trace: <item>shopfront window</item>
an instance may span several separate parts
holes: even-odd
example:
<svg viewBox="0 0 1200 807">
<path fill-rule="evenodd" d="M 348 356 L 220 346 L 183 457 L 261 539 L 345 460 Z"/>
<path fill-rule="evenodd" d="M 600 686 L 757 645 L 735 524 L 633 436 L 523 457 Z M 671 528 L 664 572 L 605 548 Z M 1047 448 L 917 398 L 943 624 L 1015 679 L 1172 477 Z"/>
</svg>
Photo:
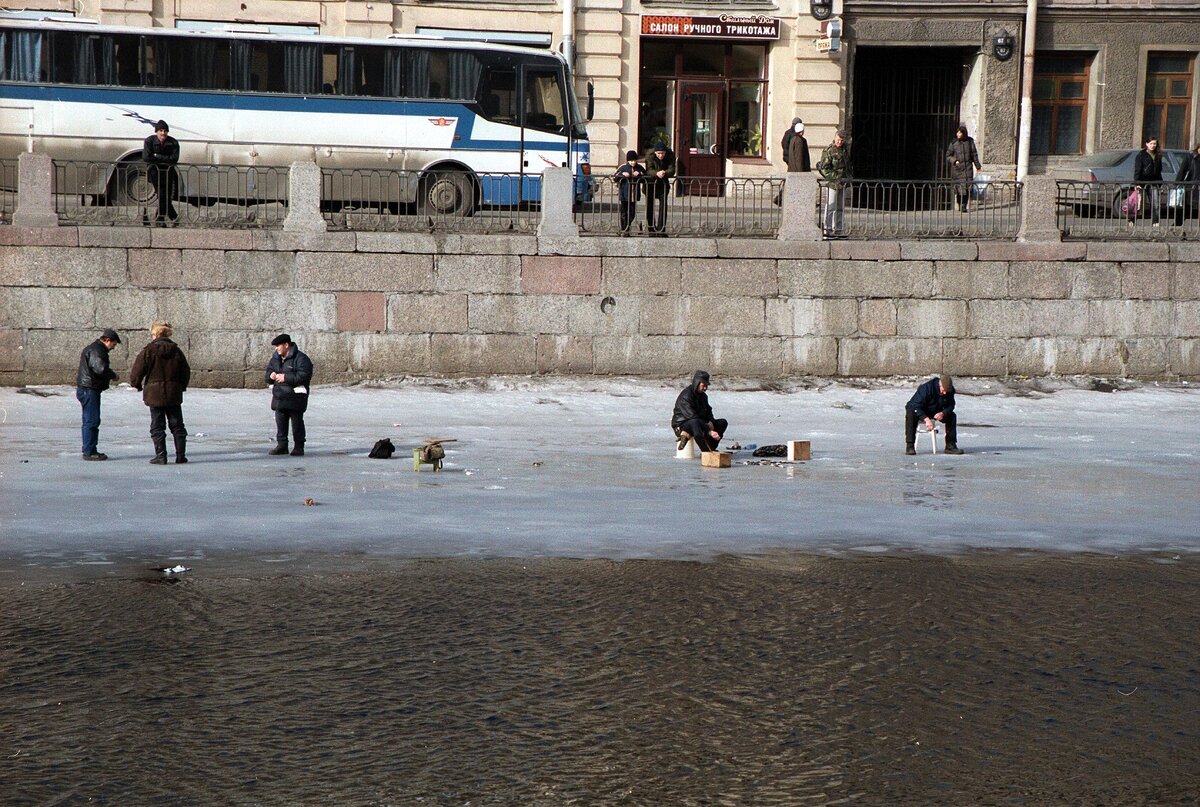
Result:
<svg viewBox="0 0 1200 807">
<path fill-rule="evenodd" d="M 729 134 L 728 153 L 732 156 L 761 156 L 763 143 L 763 91 L 765 84 L 760 82 L 748 83 L 732 82 L 730 96 Z"/>
</svg>

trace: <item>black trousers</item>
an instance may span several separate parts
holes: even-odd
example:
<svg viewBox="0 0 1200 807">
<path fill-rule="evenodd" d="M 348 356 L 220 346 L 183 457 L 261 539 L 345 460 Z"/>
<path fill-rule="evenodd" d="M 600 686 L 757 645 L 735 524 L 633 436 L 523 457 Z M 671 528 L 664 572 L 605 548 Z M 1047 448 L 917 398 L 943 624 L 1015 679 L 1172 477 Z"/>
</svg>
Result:
<svg viewBox="0 0 1200 807">
<path fill-rule="evenodd" d="M 150 434 L 153 440 L 157 440 L 165 437 L 165 433 L 168 425 L 173 437 L 187 437 L 187 432 L 182 417 L 181 404 L 163 407 L 150 406 Z"/>
<path fill-rule="evenodd" d="M 628 232 L 636 216 L 636 209 L 637 203 L 635 198 L 628 200 L 621 200 L 619 204 L 620 228 L 622 232 Z"/>
<path fill-rule="evenodd" d="M 277 429 L 276 441 L 278 445 L 284 446 L 288 445 L 289 428 L 290 424 L 295 446 L 304 446 L 306 435 L 304 420 L 304 412 L 280 409 L 275 411 L 275 417 Z"/>
<path fill-rule="evenodd" d="M 648 230 L 652 233 L 661 233 L 665 231 L 667 215 L 667 203 L 670 187 L 670 181 L 666 179 L 655 179 L 649 183 L 646 198 L 646 218 Z"/>
<path fill-rule="evenodd" d="M 917 425 L 924 417 L 911 410 L 905 409 L 905 432 L 906 446 L 915 446 Z M 934 421 L 943 423 L 945 431 L 945 444 L 950 445 L 956 445 L 957 441 L 956 422 L 956 415 L 951 412 L 946 415 L 944 421 Z"/>
<path fill-rule="evenodd" d="M 155 223 L 162 224 L 166 218 L 173 222 L 178 219 L 178 215 L 173 205 L 173 200 L 177 192 L 178 180 L 176 169 L 172 166 L 151 165 L 149 169 L 149 177 L 156 190 L 158 207 Z"/>
<path fill-rule="evenodd" d="M 693 437 L 701 451 L 715 451 L 720 441 L 720 437 L 714 441 L 709 434 L 709 430 L 706 423 L 698 418 L 694 418 L 683 422 L 675 434 L 686 432 Z M 728 427 L 728 421 L 724 419 L 713 419 L 713 429 L 722 437 Z"/>
</svg>

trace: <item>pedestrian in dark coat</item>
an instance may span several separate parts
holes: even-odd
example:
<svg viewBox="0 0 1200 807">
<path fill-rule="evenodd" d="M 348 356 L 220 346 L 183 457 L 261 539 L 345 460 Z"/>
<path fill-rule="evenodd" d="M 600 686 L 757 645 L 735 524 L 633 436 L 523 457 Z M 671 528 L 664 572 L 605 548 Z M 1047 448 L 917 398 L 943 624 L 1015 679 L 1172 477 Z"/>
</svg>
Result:
<svg viewBox="0 0 1200 807">
<path fill-rule="evenodd" d="M 797 124 L 802 124 L 802 119 L 799 117 L 794 117 L 782 136 L 781 145 L 781 152 L 786 162 L 790 142 L 796 132 L 795 128 Z"/>
<path fill-rule="evenodd" d="M 97 340 L 85 347 L 81 353 L 76 382 L 76 396 L 82 407 L 82 459 L 90 461 L 104 461 L 108 455 L 98 452 L 98 434 L 101 421 L 101 395 L 119 376 L 110 368 L 109 353 L 121 341 L 115 329 L 106 328 Z"/>
<path fill-rule="evenodd" d="M 794 126 L 793 135 L 790 139 L 785 153 L 788 172 L 809 172 L 811 168 L 810 155 L 808 144 L 804 134 L 805 130 L 804 123 L 797 121 Z"/>
<path fill-rule="evenodd" d="M 1175 177 L 1176 183 L 1190 183 L 1190 185 L 1178 189 L 1180 197 L 1174 211 L 1176 226 L 1182 226 L 1184 218 L 1196 215 L 1200 208 L 1200 143 L 1197 143 L 1190 154 L 1182 160 Z"/>
<path fill-rule="evenodd" d="M 676 175 L 676 156 L 661 140 L 653 145 L 651 153 L 647 157 L 646 164 L 649 181 L 646 204 L 646 217 L 648 230 L 652 236 L 664 236 L 667 216 L 667 200 L 669 193 L 671 179 Z"/>
<path fill-rule="evenodd" d="M 174 222 L 179 218 L 173 204 L 178 188 L 178 176 L 176 166 L 180 156 L 179 142 L 168 134 L 169 126 L 165 121 L 159 120 L 155 125 L 155 133 L 145 139 L 143 146 L 143 161 L 149 165 L 149 180 L 156 190 L 158 203 L 158 208 L 154 224 L 162 227 L 165 220 Z"/>
<path fill-rule="evenodd" d="M 288 453 L 288 438 L 290 425 L 294 446 L 291 456 L 303 456 L 306 433 L 303 416 L 307 408 L 313 365 L 309 357 L 300 351 L 292 341 L 290 335 L 283 333 L 271 340 L 275 351 L 266 370 L 266 382 L 272 386 L 272 409 L 275 413 L 277 431 L 275 447 L 269 451 L 269 455 L 283 455 Z"/>
<path fill-rule="evenodd" d="M 962 450 L 958 448 L 957 441 L 954 388 L 952 379 L 948 374 L 933 378 L 919 386 L 916 392 L 908 402 L 905 409 L 905 426 L 906 454 L 915 455 L 916 428 L 919 421 L 923 419 L 928 430 L 933 431 L 936 421 L 945 425 L 945 453 L 950 454 L 963 454 Z"/>
<path fill-rule="evenodd" d="M 638 155 L 636 151 L 631 150 L 626 153 L 626 162 L 619 167 L 614 175 L 618 181 L 620 227 L 622 235 L 627 235 L 632 223 L 636 216 L 637 201 L 641 198 L 642 188 L 647 171 L 646 167 L 638 162 Z"/>
<path fill-rule="evenodd" d="M 959 125 L 955 132 L 955 140 L 951 142 L 946 151 L 946 159 L 949 164 L 951 177 L 954 183 L 954 191 L 957 209 L 965 212 L 968 206 L 975 170 L 982 169 L 975 141 L 968 134 L 968 129 L 963 125 Z"/>
<path fill-rule="evenodd" d="M 691 384 L 678 394 L 674 407 L 671 424 L 678 441 L 678 448 L 682 450 L 686 445 L 689 438 L 695 440 L 701 451 L 715 451 L 728 426 L 728 420 L 715 418 L 706 394 L 710 381 L 710 374 L 703 370 L 697 370 L 694 374 Z"/>
<path fill-rule="evenodd" d="M 1149 207 L 1153 225 L 1158 227 L 1160 218 L 1159 207 L 1162 178 L 1162 154 L 1157 136 L 1151 136 L 1144 142 L 1144 147 L 1137 155 L 1134 162 L 1134 182 L 1142 188 L 1141 194 L 1143 209 Z"/>
<path fill-rule="evenodd" d="M 190 380 L 190 367 L 184 353 L 172 339 L 173 331 L 170 322 L 156 321 L 150 328 L 152 341 L 145 346 L 135 359 L 130 374 L 130 384 L 143 393 L 143 401 L 150 409 L 150 433 L 155 451 L 151 464 L 163 465 L 167 463 L 165 432 L 169 425 L 173 439 L 177 464 L 186 463 L 186 429 L 182 416 L 182 400 Z"/>
</svg>

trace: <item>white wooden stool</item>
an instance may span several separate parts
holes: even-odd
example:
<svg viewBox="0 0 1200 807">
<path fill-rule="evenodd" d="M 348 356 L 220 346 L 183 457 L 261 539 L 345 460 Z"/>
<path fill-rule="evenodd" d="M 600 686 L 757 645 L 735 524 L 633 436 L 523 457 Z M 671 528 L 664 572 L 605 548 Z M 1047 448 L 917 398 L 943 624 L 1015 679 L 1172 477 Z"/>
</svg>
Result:
<svg viewBox="0 0 1200 807">
<path fill-rule="evenodd" d="M 929 434 L 930 438 L 932 453 L 937 454 L 937 437 L 940 432 L 936 424 L 932 429 L 927 429 L 920 425 L 917 430 L 917 441 L 919 444 L 921 435 Z"/>
</svg>

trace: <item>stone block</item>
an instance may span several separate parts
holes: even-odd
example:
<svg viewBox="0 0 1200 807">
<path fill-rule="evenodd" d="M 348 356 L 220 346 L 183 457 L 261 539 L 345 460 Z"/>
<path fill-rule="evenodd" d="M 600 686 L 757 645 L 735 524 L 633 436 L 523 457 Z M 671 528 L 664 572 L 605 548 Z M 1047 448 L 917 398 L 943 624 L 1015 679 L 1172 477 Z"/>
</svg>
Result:
<svg viewBox="0 0 1200 807">
<path fill-rule="evenodd" d="M 435 255 L 439 253 L 438 237 L 433 234 L 425 233 L 357 231 L 355 235 L 355 245 L 351 251 L 366 253 L 373 253 Z"/>
<path fill-rule="evenodd" d="M 847 241 L 823 242 L 829 245 L 829 258 L 833 260 L 870 261 L 901 261 L 901 247 L 900 242 L 883 240 L 875 241 Z"/>
<path fill-rule="evenodd" d="M 951 375 L 972 376 L 1004 376 L 1007 372 L 1007 340 L 1002 338 L 965 339 L 945 339 L 942 344 L 943 352 L 943 370 Z"/>
<path fill-rule="evenodd" d="M 858 302 L 858 330 L 861 334 L 869 336 L 895 336 L 897 332 L 897 306 L 895 301 L 890 299 L 868 299 Z"/>
<path fill-rule="evenodd" d="M 250 368 L 251 363 L 256 366 L 260 363 L 264 369 L 271 358 L 265 351 L 260 355 L 254 357 L 254 362 L 249 362 L 249 337 L 246 331 L 225 331 L 197 330 L 195 331 L 176 331 L 174 338 L 176 342 L 185 345 L 189 363 L 194 371 L 215 371 L 240 374 Z"/>
<path fill-rule="evenodd" d="M 330 331 L 314 331 L 291 329 L 289 333 L 294 341 L 310 358 L 314 365 L 314 384 L 323 384 L 358 380 L 368 374 L 356 371 L 352 367 L 354 347 L 359 338 L 376 338 L 376 335 L 355 334 Z M 250 345 L 250 365 L 259 367 L 255 387 L 265 386 L 264 372 L 273 351 L 270 341 L 282 328 L 248 333 Z"/>
<path fill-rule="evenodd" d="M 901 337 L 960 337 L 967 335 L 967 302 L 959 300 L 924 300 L 902 299 L 897 301 L 897 335 Z"/>
<path fill-rule="evenodd" d="M 220 389 L 227 389 L 246 388 L 246 378 L 249 374 L 244 371 L 222 370 L 211 370 L 194 367 L 189 382 L 189 389 L 211 388 Z M 255 383 L 255 387 L 261 385 Z"/>
<path fill-rule="evenodd" d="M 1166 301 L 1112 300 L 1088 301 L 1088 332 L 1093 335 L 1121 337 L 1172 336 L 1174 331 L 1174 303 Z"/>
<path fill-rule="evenodd" d="M 70 375 L 58 383 L 74 383 L 74 374 L 78 367 L 82 350 L 99 337 L 99 329 L 31 329 L 25 331 L 24 356 L 26 371 L 47 370 L 70 370 Z M 110 352 L 110 362 L 116 371 L 122 375 L 122 380 L 126 380 L 121 369 L 129 366 L 128 346 L 123 336 L 123 342 Z M 36 383 L 31 380 L 23 383 Z"/>
<path fill-rule="evenodd" d="M 369 331 L 380 332 L 387 329 L 389 303 L 382 292 L 353 292 L 348 291 L 336 293 L 337 317 L 337 331 Z"/>
<path fill-rule="evenodd" d="M 1062 237 L 1057 222 L 1057 186 L 1053 177 L 1045 175 L 1031 175 L 1025 177 L 1021 193 L 1019 242 L 1060 242 Z"/>
<path fill-rule="evenodd" d="M 1122 340 L 1118 350 L 1123 363 L 1123 376 L 1134 378 L 1165 378 L 1171 375 L 1170 346 L 1171 340 L 1163 338 L 1135 338 Z"/>
<path fill-rule="evenodd" d="M 1033 336 L 1082 336 L 1091 335 L 1087 303 L 1079 300 L 1031 300 L 1029 304 L 1029 333 Z"/>
<path fill-rule="evenodd" d="M 1031 315 L 1029 302 L 1021 300 L 975 300 L 968 303 L 968 336 L 1015 337 L 1028 337 L 1031 332 Z"/>
<path fill-rule="evenodd" d="M 832 376 L 837 374 L 838 366 L 838 340 L 833 337 L 795 337 L 784 339 L 782 343 L 783 365 L 784 377 L 791 378 L 808 375 L 823 376 Z"/>
<path fill-rule="evenodd" d="M 475 294 L 513 294 L 521 292 L 521 258 L 515 255 L 473 254 L 434 254 L 434 285 L 437 292 L 465 292 Z"/>
<path fill-rule="evenodd" d="M 467 304 L 467 331 L 483 334 L 566 334 L 570 332 L 570 320 L 572 309 L 585 303 L 589 298 L 547 294 L 539 295 L 470 295 Z"/>
<path fill-rule="evenodd" d="M 468 295 L 459 293 L 445 294 L 400 294 L 388 296 L 386 306 L 388 331 L 394 333 L 465 333 L 468 329 Z"/>
<path fill-rule="evenodd" d="M 1086 260 L 1093 261 L 1132 262 L 1139 261 L 1162 262 L 1168 261 L 1170 257 L 1170 245 L 1163 243 L 1131 242 L 1089 242 L 1086 246 Z"/>
<path fill-rule="evenodd" d="M 977 242 L 951 241 L 905 241 L 900 243 L 901 260 L 908 261 L 922 261 L 926 260 L 947 261 L 976 261 L 979 256 L 979 248 Z"/>
<path fill-rule="evenodd" d="M 792 297 L 915 297 L 919 298 L 931 296 L 933 279 L 933 263 L 929 261 L 870 262 L 842 261 L 780 261 L 778 263 L 780 294 Z"/>
<path fill-rule="evenodd" d="M 645 334 L 715 335 L 722 336 L 747 335 L 760 335 L 765 333 L 765 301 L 757 298 L 741 297 L 643 297 L 640 330 Z"/>
<path fill-rule="evenodd" d="M 598 257 L 580 257 L 572 258 L 539 255 L 521 257 L 521 288 L 524 294 L 560 294 L 565 295 L 596 294 L 600 291 L 601 261 Z"/>
<path fill-rule="evenodd" d="M 717 257 L 737 259 L 781 259 L 824 260 L 830 258 L 830 244 L 836 242 L 816 241 L 786 241 L 763 239 L 750 239 L 723 239 L 716 242 Z M 819 231 L 814 227 L 814 231 L 819 239 Z"/>
<path fill-rule="evenodd" d="M 433 371 L 432 352 L 432 339 L 439 338 L 421 334 L 355 334 L 350 336 L 350 369 L 359 376 L 367 375 L 377 377 L 388 375 L 404 374 L 425 375 Z"/>
<path fill-rule="evenodd" d="M 252 250 L 263 252 L 336 252 L 351 253 L 356 251 L 357 241 L 357 234 L 353 232 L 287 232 L 280 230 L 254 230 L 252 234 Z"/>
<path fill-rule="evenodd" d="M 601 375 L 620 374 L 660 376 L 689 376 L 692 370 L 700 366 L 723 376 L 777 377 L 782 369 L 782 343 L 778 338 L 771 337 L 612 336 L 593 339 L 594 372 Z"/>
<path fill-rule="evenodd" d="M 24 331 L 17 329 L 0 329 L 0 371 L 21 371 L 24 366 Z"/>
<path fill-rule="evenodd" d="M 172 249 L 131 249 L 128 253 L 128 267 L 130 283 L 142 288 L 181 288 L 183 275 L 181 251 Z"/>
<path fill-rule="evenodd" d="M 1015 299 L 1025 299 L 1038 298 L 1042 299 L 1065 298 L 1070 297 L 1075 268 L 1073 265 L 1054 262 L 1039 262 L 1021 263 L 1011 263 L 1009 267 L 1008 292 L 1009 296 Z"/>
<path fill-rule="evenodd" d="M 537 371 L 537 336 L 500 334 L 480 335 L 434 334 L 431 343 L 430 372 L 454 375 L 509 374 L 527 375 Z"/>
<path fill-rule="evenodd" d="M 5 289 L 0 295 L 0 327 L 21 329 L 30 328 L 69 328 L 90 327 L 95 325 L 95 307 L 96 293 L 90 289 L 54 287 L 42 288 L 16 287 Z"/>
<path fill-rule="evenodd" d="M 1120 265 L 1121 295 L 1129 299 L 1170 299 L 1174 269 L 1173 265 L 1168 263 L 1129 263 Z"/>
<path fill-rule="evenodd" d="M 1200 263 L 1200 242 L 1192 240 L 1181 242 L 1175 242 L 1170 245 L 1170 261 L 1178 263 Z"/>
<path fill-rule="evenodd" d="M 1200 302 L 1192 300 L 1175 301 L 1174 306 L 1175 313 L 1173 334 L 1178 338 L 1186 338 L 1200 336 Z"/>
<path fill-rule="evenodd" d="M 296 261 L 296 286 L 319 291 L 355 291 L 422 292 L 433 291 L 433 255 L 400 255 L 376 253 L 365 254 L 319 253 L 298 253 Z"/>
<path fill-rule="evenodd" d="M 77 227 L 25 227 L 16 225 L 0 226 L 0 246 L 78 247 Z"/>
<path fill-rule="evenodd" d="M 643 298 L 638 296 L 603 297 L 595 296 L 568 298 L 577 302 L 569 308 L 569 319 L 567 333 L 590 336 L 640 333 Z"/>
<path fill-rule="evenodd" d="M 1082 242 L 1042 242 L 1038 243 L 1008 242 L 989 242 L 980 249 L 980 258 L 985 257 L 990 260 L 1008 262 L 1076 261 L 1084 260 L 1087 250 L 1087 244 Z"/>
<path fill-rule="evenodd" d="M 859 304 L 853 299 L 838 298 L 830 299 L 798 298 L 766 299 L 766 332 L 783 336 L 845 336 L 854 334 L 858 329 L 858 314 Z"/>
<path fill-rule="evenodd" d="M 775 297 L 779 291 L 775 260 L 759 259 L 710 259 L 702 261 L 682 260 L 682 292 L 686 295 L 702 296 L 711 295 L 725 295 L 741 297 Z"/>
<path fill-rule="evenodd" d="M 844 338 L 839 341 L 839 375 L 855 376 L 926 375 L 939 371 L 942 366 L 941 339 L 885 338 Z"/>
<path fill-rule="evenodd" d="M 126 248 L 148 248 L 151 243 L 151 230 L 144 227 L 79 227 L 78 231 L 77 246 L 90 248 L 101 247 Z"/>
<path fill-rule="evenodd" d="M 705 451 L 701 453 L 701 464 L 703 467 L 720 468 L 727 468 L 731 467 L 732 461 L 732 452 L 710 451 Z"/>
<path fill-rule="evenodd" d="M 602 261 L 602 293 L 612 295 L 663 295 L 680 293 L 682 287 L 683 259 L 676 257 L 604 257 Z"/>
<path fill-rule="evenodd" d="M 1010 339 L 1007 346 L 1009 374 L 1020 376 L 1036 376 L 1050 374 L 1070 375 L 1087 374 L 1102 376 L 1120 376 L 1123 371 L 1117 340 L 1092 337 L 1078 338 L 1069 337 L 1055 338 Z"/>
<path fill-rule="evenodd" d="M 157 249 L 196 249 L 219 250 L 247 250 L 253 248 L 254 239 L 251 230 L 223 229 L 160 229 L 152 230 L 151 245 Z"/>
<path fill-rule="evenodd" d="M 1117 297 L 1120 293 L 1121 278 L 1119 264 L 1102 262 L 1087 262 L 1075 264 L 1071 295 L 1074 299 L 1105 299 Z"/>
<path fill-rule="evenodd" d="M 84 286 L 92 288 L 117 287 L 126 282 L 126 251 L 122 249 L 93 248 L 89 249 L 45 247 L 28 247 L 30 248 L 0 250 L 0 286 Z"/>
<path fill-rule="evenodd" d="M 1170 358 L 1172 374 L 1187 379 L 1200 379 L 1200 339 L 1195 338 L 1175 339 L 1170 341 Z"/>
<path fill-rule="evenodd" d="M 239 251 L 224 252 L 225 285 L 232 289 L 268 289 L 285 290 L 294 287 L 296 274 L 296 255 L 288 251 Z"/>
<path fill-rule="evenodd" d="M 593 363 L 592 336 L 538 335 L 536 349 L 537 371 L 540 375 L 550 373 L 576 375 L 580 374 L 589 375 L 593 372 Z"/>
<path fill-rule="evenodd" d="M 689 257 L 700 258 L 715 257 L 718 252 L 715 239 L 699 238 L 615 238 L 595 237 L 566 239 L 538 237 L 538 255 L 582 256 L 667 257 Z"/>
<path fill-rule="evenodd" d="M 225 259 L 225 252 L 218 250 L 183 250 L 181 254 L 182 264 L 182 283 L 184 287 L 195 289 L 215 289 L 224 288 L 226 284 Z"/>
<path fill-rule="evenodd" d="M 1005 298 L 1008 292 L 1008 265 L 999 261 L 939 261 L 934 264 L 933 285 L 933 296 L 960 300 Z"/>
<path fill-rule="evenodd" d="M 1200 299 L 1200 263 L 1180 263 L 1175 265 L 1174 270 L 1173 288 L 1174 300 L 1193 300 Z"/>
<path fill-rule="evenodd" d="M 336 331 L 337 315 L 336 293 L 315 293 L 298 289 L 294 290 L 264 290 L 255 295 L 257 307 L 256 319 L 250 321 L 266 331 L 307 331 L 311 332 Z M 240 300 L 244 299 L 245 292 L 225 292 L 226 299 L 231 297 L 225 310 L 231 329 L 245 329 L 247 322 L 244 316 L 237 311 Z"/>
<path fill-rule="evenodd" d="M 539 255 L 539 239 L 532 235 L 501 234 L 497 235 L 464 233 L 462 234 L 435 234 L 437 246 L 435 251 L 439 254 L 486 255 Z"/>
<path fill-rule="evenodd" d="M 127 329 L 147 333 L 151 324 L 158 319 L 166 319 L 176 327 L 188 327 L 192 328 L 215 327 L 205 311 L 190 322 L 181 322 L 175 317 L 176 309 L 169 304 L 161 305 L 158 296 L 161 292 L 139 289 L 123 289 L 118 292 L 99 291 L 95 296 L 94 307 L 94 323 L 98 328 L 113 327 L 123 334 Z"/>
</svg>

